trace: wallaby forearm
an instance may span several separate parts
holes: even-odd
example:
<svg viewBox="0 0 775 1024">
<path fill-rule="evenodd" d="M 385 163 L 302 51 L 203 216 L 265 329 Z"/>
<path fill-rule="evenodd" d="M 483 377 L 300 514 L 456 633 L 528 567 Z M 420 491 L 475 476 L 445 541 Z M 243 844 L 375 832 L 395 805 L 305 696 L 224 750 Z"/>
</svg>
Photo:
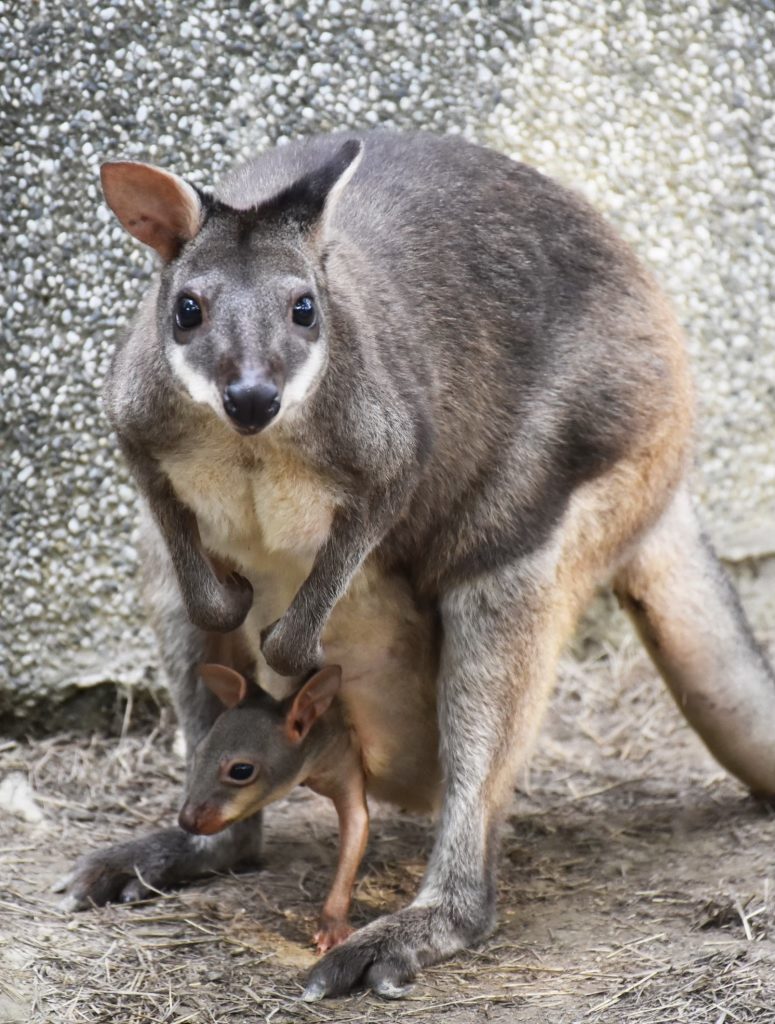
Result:
<svg viewBox="0 0 775 1024">
<path fill-rule="evenodd" d="M 321 633 L 334 607 L 347 590 L 354 576 L 391 526 L 393 519 L 391 511 L 398 504 L 400 487 L 397 483 L 392 494 L 381 491 L 368 502 L 351 503 L 336 512 L 328 538 L 315 559 L 311 570 L 284 615 L 262 632 L 262 652 L 269 666 L 281 674 L 289 676 L 302 674 L 322 665 Z"/>
<path fill-rule="evenodd" d="M 227 574 L 223 582 L 219 580 L 210 561 L 202 549 L 196 517 L 177 497 L 169 481 L 153 457 L 123 443 L 122 448 L 167 546 L 188 615 L 193 624 L 206 631 L 226 633 L 238 628 L 243 622 L 252 604 L 253 594 L 249 581 L 235 572 Z"/>
</svg>

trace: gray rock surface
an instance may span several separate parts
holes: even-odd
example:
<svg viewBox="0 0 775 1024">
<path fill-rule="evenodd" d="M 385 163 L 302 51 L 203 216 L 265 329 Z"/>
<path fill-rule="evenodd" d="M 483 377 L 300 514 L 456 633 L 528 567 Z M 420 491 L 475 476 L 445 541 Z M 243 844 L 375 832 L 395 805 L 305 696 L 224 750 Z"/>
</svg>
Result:
<svg viewBox="0 0 775 1024">
<path fill-rule="evenodd" d="M 712 536 L 725 557 L 758 559 L 775 551 L 775 104 L 775 5 L 769 0 L 708 3 L 583 0 L 422 4 L 399 0 L 243 2 L 134 0 L 20 3 L 0 0 L 0 151 L 2 158 L 0 397 L 2 412 L 2 646 L 0 650 L 0 712 L 41 706 L 41 694 L 109 680 L 132 683 L 151 678 L 153 657 L 134 589 L 134 495 L 100 409 L 99 392 L 117 331 L 127 322 L 153 268 L 150 254 L 123 234 L 99 199 L 98 166 L 105 157 L 154 161 L 205 185 L 240 158 L 297 135 L 336 128 L 376 125 L 458 132 L 506 151 L 579 188 L 609 215 L 662 280 L 687 328 L 700 401 L 696 489 Z"/>
</svg>

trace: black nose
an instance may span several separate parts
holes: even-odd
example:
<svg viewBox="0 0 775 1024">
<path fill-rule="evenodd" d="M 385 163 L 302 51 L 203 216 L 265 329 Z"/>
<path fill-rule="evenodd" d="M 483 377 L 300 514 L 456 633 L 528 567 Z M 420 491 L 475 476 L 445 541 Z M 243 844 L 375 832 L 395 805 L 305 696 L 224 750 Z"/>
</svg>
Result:
<svg viewBox="0 0 775 1024">
<path fill-rule="evenodd" d="M 272 382 L 263 377 L 249 376 L 226 385 L 223 396 L 224 409 L 240 430 L 253 433 L 265 427 L 277 414 L 280 408 L 280 399 L 278 390 Z"/>
</svg>

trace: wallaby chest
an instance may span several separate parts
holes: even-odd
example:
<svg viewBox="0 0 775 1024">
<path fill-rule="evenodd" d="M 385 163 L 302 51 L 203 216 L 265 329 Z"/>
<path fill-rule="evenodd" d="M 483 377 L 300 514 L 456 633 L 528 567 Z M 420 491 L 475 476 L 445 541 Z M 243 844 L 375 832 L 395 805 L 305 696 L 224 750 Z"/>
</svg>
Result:
<svg viewBox="0 0 775 1024">
<path fill-rule="evenodd" d="M 165 455 L 161 464 L 179 498 L 195 513 L 202 541 L 208 551 L 233 563 L 254 581 L 255 601 L 246 623 L 247 637 L 254 650 L 261 685 L 277 697 L 285 696 L 291 683 L 269 670 L 260 654 L 258 639 L 261 629 L 281 614 L 310 570 L 315 554 L 325 541 L 340 497 L 331 483 L 289 447 L 265 437 L 247 440 L 212 429 L 203 431 L 183 450 Z M 357 736 L 369 791 L 374 796 L 413 810 L 431 810 L 438 804 L 440 785 L 435 698 L 437 643 L 434 612 L 418 604 L 407 580 L 381 570 L 374 560 L 368 560 L 334 610 L 322 636 L 326 663 L 342 666 L 342 699 L 350 725 Z"/>
<path fill-rule="evenodd" d="M 166 454 L 161 464 L 178 496 L 196 515 L 201 537 L 206 549 L 237 564 L 246 572 L 265 573 L 273 559 L 288 559 L 307 572 L 316 553 L 327 537 L 338 500 L 336 489 L 285 442 L 268 437 L 242 438 L 216 424 L 199 432 L 185 450 Z"/>
</svg>

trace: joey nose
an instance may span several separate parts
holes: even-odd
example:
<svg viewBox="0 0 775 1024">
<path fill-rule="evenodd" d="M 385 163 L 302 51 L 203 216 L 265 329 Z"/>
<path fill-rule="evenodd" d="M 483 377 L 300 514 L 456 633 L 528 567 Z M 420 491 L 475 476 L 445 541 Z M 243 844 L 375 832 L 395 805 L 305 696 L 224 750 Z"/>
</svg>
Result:
<svg viewBox="0 0 775 1024">
<path fill-rule="evenodd" d="M 186 803 L 179 813 L 178 824 L 184 830 L 190 833 L 200 835 L 208 835 L 216 833 L 226 827 L 229 823 L 218 806 L 206 802 L 201 804 L 194 804 Z"/>
<path fill-rule="evenodd" d="M 224 409 L 239 431 L 250 433 L 255 433 L 269 424 L 280 410 L 280 397 L 278 389 L 271 380 L 260 376 L 247 376 L 229 384 L 224 388 L 223 399 Z"/>
<path fill-rule="evenodd" d="M 189 805 L 185 805 L 179 812 L 178 823 L 181 828 L 190 833 L 197 833 L 197 824 L 196 820 L 197 816 L 194 808 L 190 807 Z"/>
</svg>

